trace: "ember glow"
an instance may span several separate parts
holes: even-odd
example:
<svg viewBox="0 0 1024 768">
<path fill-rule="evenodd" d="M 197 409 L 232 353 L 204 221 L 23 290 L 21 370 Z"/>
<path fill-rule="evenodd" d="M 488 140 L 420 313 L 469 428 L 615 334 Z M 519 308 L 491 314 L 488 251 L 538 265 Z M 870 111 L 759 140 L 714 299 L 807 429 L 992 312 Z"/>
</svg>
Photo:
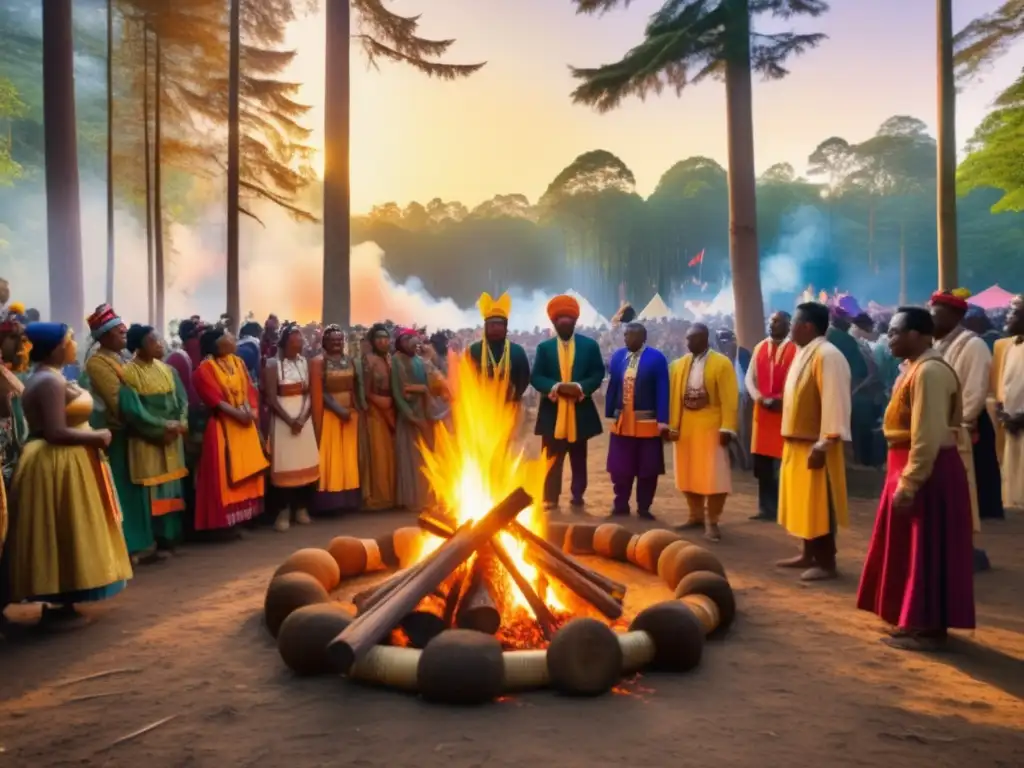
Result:
<svg viewBox="0 0 1024 768">
<path fill-rule="evenodd" d="M 507 380 L 481 375 L 468 355 L 452 355 L 449 360 L 449 388 L 451 392 L 453 435 L 440 423 L 436 428 L 434 448 L 430 449 L 421 443 L 427 477 L 445 515 L 460 525 L 480 518 L 518 487 L 525 489 L 535 500 L 535 505 L 519 514 L 518 523 L 543 536 L 545 519 L 541 508 L 543 485 L 548 463 L 543 457 L 529 460 L 518 446 L 517 408 L 506 400 Z M 507 532 L 501 532 L 500 541 L 522 574 L 552 610 L 563 610 L 564 606 L 541 578 L 537 569 L 525 559 L 523 543 Z M 504 583 L 496 586 L 502 597 L 500 610 L 504 621 L 512 621 L 521 610 L 533 615 L 525 598 L 504 570 L 500 569 Z M 440 546 L 441 539 L 426 536 L 421 559 Z"/>
</svg>

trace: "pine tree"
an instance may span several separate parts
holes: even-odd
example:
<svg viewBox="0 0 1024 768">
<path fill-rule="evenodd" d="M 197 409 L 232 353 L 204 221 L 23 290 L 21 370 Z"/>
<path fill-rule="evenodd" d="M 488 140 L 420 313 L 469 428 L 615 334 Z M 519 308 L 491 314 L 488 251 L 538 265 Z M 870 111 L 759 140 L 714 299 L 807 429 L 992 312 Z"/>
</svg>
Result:
<svg viewBox="0 0 1024 768">
<path fill-rule="evenodd" d="M 452 81 L 477 72 L 484 64 L 459 65 L 439 61 L 453 44 L 453 40 L 431 40 L 418 36 L 419 17 L 403 17 L 388 10 L 382 0 L 326 0 L 326 56 L 324 211 L 323 320 L 348 326 L 350 319 L 350 227 L 351 205 L 349 169 L 350 109 L 350 39 L 356 39 L 372 65 L 382 60 L 405 64 L 429 76 Z M 356 35 L 351 34 L 351 19 L 354 15 L 357 22 Z"/>
<path fill-rule="evenodd" d="M 787 76 L 786 60 L 819 44 L 825 37 L 820 34 L 754 32 L 751 20 L 763 14 L 786 19 L 798 16 L 817 17 L 829 9 L 826 0 L 668 0 L 650 19 L 642 42 L 617 62 L 596 68 L 572 68 L 573 75 L 581 82 L 572 95 L 574 101 L 607 113 L 628 97 L 659 94 L 667 87 L 681 94 L 688 86 L 712 77 L 724 79 L 727 95 L 730 217 L 730 260 L 733 278 L 736 330 L 740 346 L 749 350 L 763 336 L 764 314 L 759 274 L 751 93 L 753 72 L 772 80 Z M 579 13 L 595 13 L 630 4 L 630 0 L 575 0 Z"/>
</svg>

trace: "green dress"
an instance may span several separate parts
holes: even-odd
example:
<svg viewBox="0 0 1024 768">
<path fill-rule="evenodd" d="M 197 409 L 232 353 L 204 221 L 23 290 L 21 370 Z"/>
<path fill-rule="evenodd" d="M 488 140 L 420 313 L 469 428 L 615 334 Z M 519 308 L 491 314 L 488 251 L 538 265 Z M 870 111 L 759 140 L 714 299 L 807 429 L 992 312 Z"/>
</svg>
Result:
<svg viewBox="0 0 1024 768">
<path fill-rule="evenodd" d="M 188 473 L 185 462 L 184 439 L 180 438 L 168 445 L 164 439 L 166 423 L 170 421 L 187 424 L 188 412 L 187 394 L 181 381 L 174 369 L 160 361 L 145 362 L 136 360 L 124 366 L 122 386 L 119 393 L 120 414 L 128 436 L 128 460 L 130 477 L 133 484 L 149 491 L 153 536 L 162 545 L 176 545 L 183 537 L 183 513 L 185 509 L 185 499 L 182 481 Z"/>
<path fill-rule="evenodd" d="M 123 517 L 122 527 L 128 551 L 133 556 L 147 553 L 155 548 L 149 488 L 132 483 L 128 452 L 128 437 L 120 412 L 120 396 L 123 385 L 124 362 L 118 354 L 102 348 L 89 357 L 81 381 L 90 390 L 94 400 L 94 410 L 89 423 L 95 429 L 110 429 L 112 437 L 107 454 Z"/>
</svg>

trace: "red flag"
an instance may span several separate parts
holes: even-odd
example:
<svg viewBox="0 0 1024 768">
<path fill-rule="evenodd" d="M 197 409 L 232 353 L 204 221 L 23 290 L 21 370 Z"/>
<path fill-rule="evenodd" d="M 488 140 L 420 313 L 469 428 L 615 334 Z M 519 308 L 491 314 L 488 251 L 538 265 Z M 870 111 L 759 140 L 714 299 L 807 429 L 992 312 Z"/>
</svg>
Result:
<svg viewBox="0 0 1024 768">
<path fill-rule="evenodd" d="M 705 250 L 701 249 L 703 250 L 690 260 L 688 264 L 689 267 L 693 267 L 702 264 L 704 256 Z"/>
</svg>

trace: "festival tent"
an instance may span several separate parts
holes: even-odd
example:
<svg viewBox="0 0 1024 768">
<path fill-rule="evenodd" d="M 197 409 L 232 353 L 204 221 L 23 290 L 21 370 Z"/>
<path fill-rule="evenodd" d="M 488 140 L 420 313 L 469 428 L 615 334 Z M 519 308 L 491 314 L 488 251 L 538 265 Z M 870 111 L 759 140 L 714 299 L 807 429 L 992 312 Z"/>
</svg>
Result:
<svg viewBox="0 0 1024 768">
<path fill-rule="evenodd" d="M 602 316 L 590 302 L 583 296 L 574 290 L 570 289 L 564 293 L 576 299 L 580 306 L 580 316 L 578 320 L 578 326 L 585 328 L 595 328 L 608 327 L 610 324 L 609 320 Z"/>
<path fill-rule="evenodd" d="M 639 314 L 637 319 L 644 320 L 654 320 L 673 319 L 674 315 L 662 298 L 658 292 L 654 296 Z"/>
<path fill-rule="evenodd" d="M 997 284 L 985 290 L 968 298 L 968 303 L 977 306 L 987 311 L 989 310 L 1004 309 L 1008 307 L 1015 295 L 1003 289 Z"/>
</svg>

